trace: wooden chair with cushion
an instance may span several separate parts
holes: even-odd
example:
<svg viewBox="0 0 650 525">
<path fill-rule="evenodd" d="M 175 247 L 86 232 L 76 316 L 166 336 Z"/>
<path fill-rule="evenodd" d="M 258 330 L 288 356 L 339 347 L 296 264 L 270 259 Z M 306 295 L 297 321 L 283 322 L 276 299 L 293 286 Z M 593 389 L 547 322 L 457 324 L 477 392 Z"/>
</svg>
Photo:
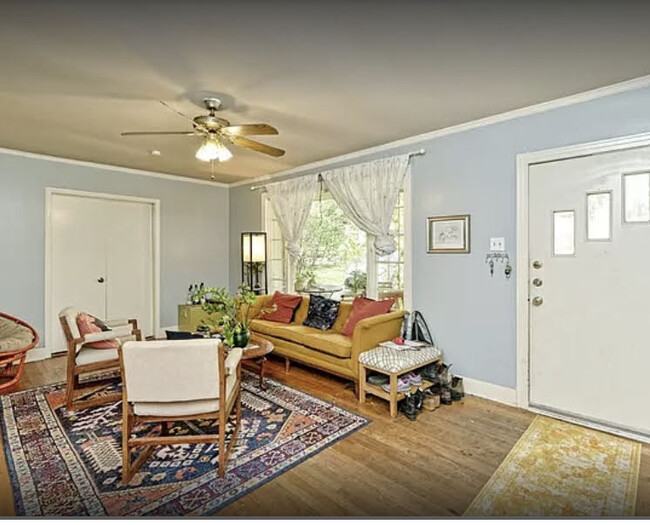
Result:
<svg viewBox="0 0 650 525">
<path fill-rule="evenodd" d="M 27 352 L 36 346 L 39 341 L 39 337 L 35 329 L 24 321 L 5 313 L 0 312 L 0 391 L 7 390 L 17 383 L 21 378 L 26 358 Z"/>
<path fill-rule="evenodd" d="M 82 386 L 79 381 L 79 376 L 83 374 L 114 370 L 119 370 L 120 365 L 118 348 L 94 348 L 88 345 L 94 343 L 117 340 L 120 344 L 129 339 L 141 340 L 141 335 L 136 319 L 118 319 L 105 322 L 111 330 L 81 335 L 77 323 L 77 318 L 81 312 L 72 306 L 60 311 L 59 318 L 67 343 L 67 367 L 66 406 L 67 410 L 76 410 L 111 402 L 119 401 L 122 396 L 119 392 L 81 401 L 76 401 L 84 389 L 109 383 L 110 379 L 85 382 Z"/>
<path fill-rule="evenodd" d="M 227 460 L 233 449 L 241 423 L 241 348 L 230 349 L 226 356 L 226 348 L 217 339 L 195 339 L 190 340 L 126 342 L 119 351 L 122 369 L 123 394 L 123 466 L 122 479 L 125 486 L 150 455 L 156 446 L 182 444 L 219 443 L 218 475 L 224 477 Z M 210 434 L 169 436 L 169 428 L 174 422 L 199 419 L 218 420 L 218 433 Z M 134 426 L 139 423 L 160 423 L 161 429 L 158 436 L 148 434 L 140 437 L 133 435 Z M 228 419 L 234 409 L 236 413 L 235 427 L 226 449 L 226 428 Z M 132 450 L 143 447 L 143 451 L 132 461 Z"/>
</svg>

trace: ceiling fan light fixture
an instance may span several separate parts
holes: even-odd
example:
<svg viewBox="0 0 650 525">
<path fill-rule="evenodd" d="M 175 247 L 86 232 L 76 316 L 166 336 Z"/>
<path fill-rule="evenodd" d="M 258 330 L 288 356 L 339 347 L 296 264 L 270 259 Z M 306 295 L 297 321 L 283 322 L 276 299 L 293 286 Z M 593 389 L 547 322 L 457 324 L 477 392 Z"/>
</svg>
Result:
<svg viewBox="0 0 650 525">
<path fill-rule="evenodd" d="M 224 162 L 230 160 L 233 155 L 219 140 L 212 138 L 206 138 L 195 154 L 196 158 L 202 161 L 207 162 L 217 160 L 220 162 Z"/>
</svg>

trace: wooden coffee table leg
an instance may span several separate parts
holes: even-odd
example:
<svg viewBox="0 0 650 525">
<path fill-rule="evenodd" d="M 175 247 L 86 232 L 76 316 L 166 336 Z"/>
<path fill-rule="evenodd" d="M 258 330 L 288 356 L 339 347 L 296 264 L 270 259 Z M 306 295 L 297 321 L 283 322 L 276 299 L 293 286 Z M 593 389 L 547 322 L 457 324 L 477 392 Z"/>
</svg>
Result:
<svg viewBox="0 0 650 525">
<path fill-rule="evenodd" d="M 259 361 L 260 369 L 259 376 L 260 374 L 260 386 L 262 389 L 266 389 L 265 378 L 265 368 L 266 370 L 265 364 L 267 360 L 266 357 L 262 357 Z"/>
</svg>

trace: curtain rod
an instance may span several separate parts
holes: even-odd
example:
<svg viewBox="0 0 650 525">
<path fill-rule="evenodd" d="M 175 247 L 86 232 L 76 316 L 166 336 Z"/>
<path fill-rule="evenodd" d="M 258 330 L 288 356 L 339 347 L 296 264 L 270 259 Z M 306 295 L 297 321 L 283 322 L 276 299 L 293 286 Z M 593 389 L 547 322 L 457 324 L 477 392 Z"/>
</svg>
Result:
<svg viewBox="0 0 650 525">
<path fill-rule="evenodd" d="M 423 155 L 426 153 L 426 149 L 422 149 L 415 151 L 411 152 L 408 154 L 409 158 L 414 156 L 418 156 Z M 263 184 L 261 185 L 257 185 L 249 187 L 251 191 L 254 191 L 259 189 L 263 189 L 267 186 Z M 319 176 L 320 178 L 320 174 L 319 172 Z"/>
</svg>

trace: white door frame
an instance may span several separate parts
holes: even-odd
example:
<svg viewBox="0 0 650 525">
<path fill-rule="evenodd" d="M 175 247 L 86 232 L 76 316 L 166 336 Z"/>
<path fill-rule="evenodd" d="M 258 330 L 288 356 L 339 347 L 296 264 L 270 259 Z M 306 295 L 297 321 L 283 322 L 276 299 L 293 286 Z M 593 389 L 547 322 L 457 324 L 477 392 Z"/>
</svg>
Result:
<svg viewBox="0 0 650 525">
<path fill-rule="evenodd" d="M 52 254 L 52 226 L 51 222 L 52 200 L 54 195 L 63 195 L 144 203 L 152 205 L 153 215 L 152 219 L 153 229 L 153 297 L 154 301 L 153 308 L 153 328 L 157 337 L 162 331 L 160 327 L 160 200 L 156 199 L 114 194 L 46 187 L 45 192 L 45 263 L 44 268 L 45 276 L 45 320 L 45 343 L 44 347 L 34 360 L 51 357 L 53 349 L 49 346 L 54 332 L 58 327 L 53 325 L 50 315 L 52 296 L 52 278 L 51 274 Z"/>
<path fill-rule="evenodd" d="M 529 169 L 531 165 L 580 157 L 596 154 L 650 146 L 650 133 L 635 135 L 522 154 L 517 155 L 516 183 L 517 187 L 517 221 L 516 225 L 517 253 L 516 317 L 517 335 L 517 406 L 541 413 L 549 413 L 529 406 L 529 358 L 530 346 L 529 291 L 530 269 L 529 246 Z M 606 427 L 591 423 L 591 427 L 604 429 Z M 567 417 L 562 418 L 575 422 L 575 418 Z M 631 436 L 632 433 L 620 432 Z M 557 417 L 563 417 L 558 414 L 553 415 Z M 613 428 L 606 429 L 611 432 Z"/>
</svg>

